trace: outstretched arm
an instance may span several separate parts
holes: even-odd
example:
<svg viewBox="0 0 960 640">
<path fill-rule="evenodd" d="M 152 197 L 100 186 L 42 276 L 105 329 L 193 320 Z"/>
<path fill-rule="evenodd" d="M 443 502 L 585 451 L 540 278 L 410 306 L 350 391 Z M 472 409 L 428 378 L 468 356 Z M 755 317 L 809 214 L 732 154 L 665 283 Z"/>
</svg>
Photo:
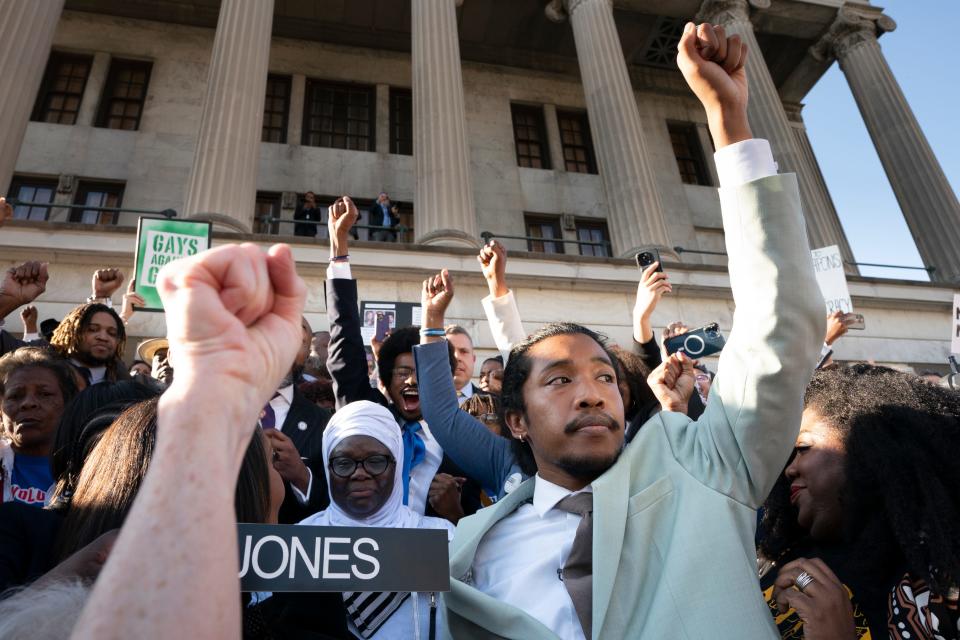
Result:
<svg viewBox="0 0 960 640">
<path fill-rule="evenodd" d="M 159 291 L 165 307 L 171 352 L 175 353 L 178 374 L 159 402 L 156 449 L 148 471 L 118 539 L 73 632 L 73 638 L 179 637 L 186 631 L 190 637 L 240 638 L 241 626 L 234 489 L 240 465 L 260 411 L 290 367 L 303 336 L 300 321 L 307 288 L 296 273 L 292 252 L 286 245 L 275 245 L 267 254 L 253 244 L 223 246 L 167 265 L 160 274 Z M 196 428 L 197 415 L 204 416 L 203 428 Z"/>
<path fill-rule="evenodd" d="M 767 142 L 752 139 L 747 120 L 747 83 L 744 64 L 747 53 L 738 36 L 726 38 L 721 27 L 688 24 L 680 42 L 678 63 L 688 83 L 704 105 L 716 147 L 721 181 L 720 193 L 731 286 L 736 307 L 733 328 L 721 356 L 718 371 L 704 415 L 685 429 L 667 429 L 666 435 L 679 462 L 703 483 L 752 508 L 763 502 L 789 455 L 799 428 L 803 394 L 817 360 L 824 329 L 823 304 L 814 276 L 795 175 L 777 176 Z M 753 156 L 753 162 L 740 163 L 741 158 Z"/>
<path fill-rule="evenodd" d="M 509 441 L 492 433 L 478 420 L 460 408 L 451 372 L 447 341 L 441 336 L 422 336 L 420 345 L 414 347 L 422 411 L 432 433 L 447 455 L 471 478 L 479 482 L 488 493 L 499 496 L 515 462 Z M 424 281 L 421 299 L 425 328 L 439 328 L 444 326 L 445 313 L 454 294 L 453 278 L 445 271 Z"/>
<path fill-rule="evenodd" d="M 486 314 L 489 326 L 496 345 L 506 365 L 513 345 L 523 340 L 526 336 L 513 292 L 508 287 L 506 281 L 506 267 L 507 255 L 506 248 L 498 241 L 492 240 L 479 252 L 478 259 L 485 279 L 488 285 L 489 295 L 481 301 Z"/>
<path fill-rule="evenodd" d="M 331 260 L 327 273 L 326 289 L 327 309 L 331 338 L 328 350 L 327 367 L 332 379 L 337 409 L 357 400 L 368 400 L 386 405 L 386 400 L 380 392 L 370 387 L 367 371 L 367 362 L 361 332 L 361 325 L 358 308 L 357 282 L 352 278 L 349 260 L 349 243 L 350 231 L 358 216 L 357 208 L 349 197 L 342 197 L 328 208 L 328 226 L 331 250 Z"/>
</svg>

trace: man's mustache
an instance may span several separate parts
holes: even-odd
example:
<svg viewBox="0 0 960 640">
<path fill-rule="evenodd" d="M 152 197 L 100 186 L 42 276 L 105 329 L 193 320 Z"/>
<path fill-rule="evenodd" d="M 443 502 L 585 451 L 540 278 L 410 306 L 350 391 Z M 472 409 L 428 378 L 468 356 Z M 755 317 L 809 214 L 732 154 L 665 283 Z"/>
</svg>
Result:
<svg viewBox="0 0 960 640">
<path fill-rule="evenodd" d="M 573 420 L 566 425 L 564 429 L 564 433 L 571 434 L 584 427 L 591 426 L 607 426 L 612 432 L 622 428 L 620 424 L 610 415 L 602 412 L 597 412 L 583 415 Z"/>
</svg>

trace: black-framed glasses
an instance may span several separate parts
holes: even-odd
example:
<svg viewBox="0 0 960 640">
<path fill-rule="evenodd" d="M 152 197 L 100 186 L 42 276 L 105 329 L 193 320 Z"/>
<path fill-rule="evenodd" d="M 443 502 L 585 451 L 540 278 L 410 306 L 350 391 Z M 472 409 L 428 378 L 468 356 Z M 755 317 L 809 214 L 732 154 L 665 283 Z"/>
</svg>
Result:
<svg viewBox="0 0 960 640">
<path fill-rule="evenodd" d="M 392 456 L 377 454 L 366 457 L 361 460 L 355 460 L 351 458 L 343 456 L 332 458 L 329 463 L 329 467 L 336 477 L 347 478 L 352 477 L 358 466 L 362 466 L 366 472 L 373 476 L 377 476 L 385 472 L 395 460 Z"/>
</svg>

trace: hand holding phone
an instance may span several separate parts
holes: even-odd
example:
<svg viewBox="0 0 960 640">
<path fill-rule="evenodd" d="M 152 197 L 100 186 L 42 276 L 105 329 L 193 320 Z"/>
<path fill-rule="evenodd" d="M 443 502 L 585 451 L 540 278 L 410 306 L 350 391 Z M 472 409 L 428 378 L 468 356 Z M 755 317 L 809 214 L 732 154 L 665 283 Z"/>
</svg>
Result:
<svg viewBox="0 0 960 640">
<path fill-rule="evenodd" d="M 865 330 L 865 320 L 863 314 L 848 313 L 843 315 L 842 322 L 847 328 L 853 330 Z"/>
<path fill-rule="evenodd" d="M 717 323 L 712 323 L 701 328 L 669 338 L 663 343 L 668 355 L 683 351 L 690 359 L 699 359 L 720 352 L 725 345 L 725 340 L 721 334 Z"/>
<path fill-rule="evenodd" d="M 662 263 L 659 253 L 656 249 L 651 248 L 637 253 L 635 257 L 638 267 L 643 273 L 652 263 L 657 263 L 656 272 L 663 272 Z"/>
</svg>

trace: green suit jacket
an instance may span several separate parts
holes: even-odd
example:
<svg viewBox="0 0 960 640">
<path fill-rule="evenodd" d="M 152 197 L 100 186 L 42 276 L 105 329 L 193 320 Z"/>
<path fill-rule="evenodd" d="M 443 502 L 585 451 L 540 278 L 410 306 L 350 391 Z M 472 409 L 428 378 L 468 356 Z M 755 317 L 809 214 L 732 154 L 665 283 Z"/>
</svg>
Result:
<svg viewBox="0 0 960 640">
<path fill-rule="evenodd" d="M 705 413 L 696 423 L 680 413 L 662 412 L 647 422 L 613 467 L 594 481 L 593 594 L 593 639 L 746 639 L 779 637 L 758 585 L 754 539 L 757 513 L 788 458 L 799 430 L 803 394 L 818 359 L 825 328 L 825 307 L 814 276 L 795 175 L 785 173 L 720 191 L 732 291 L 736 306 L 733 328 L 722 354 Z M 495 600 L 471 586 L 473 558 L 484 533 L 533 497 L 533 478 L 499 502 L 460 522 L 451 549 L 452 590 L 444 597 L 449 635 L 455 638 L 513 638 L 519 640 L 554 639 L 555 634 L 510 603 Z"/>
</svg>

